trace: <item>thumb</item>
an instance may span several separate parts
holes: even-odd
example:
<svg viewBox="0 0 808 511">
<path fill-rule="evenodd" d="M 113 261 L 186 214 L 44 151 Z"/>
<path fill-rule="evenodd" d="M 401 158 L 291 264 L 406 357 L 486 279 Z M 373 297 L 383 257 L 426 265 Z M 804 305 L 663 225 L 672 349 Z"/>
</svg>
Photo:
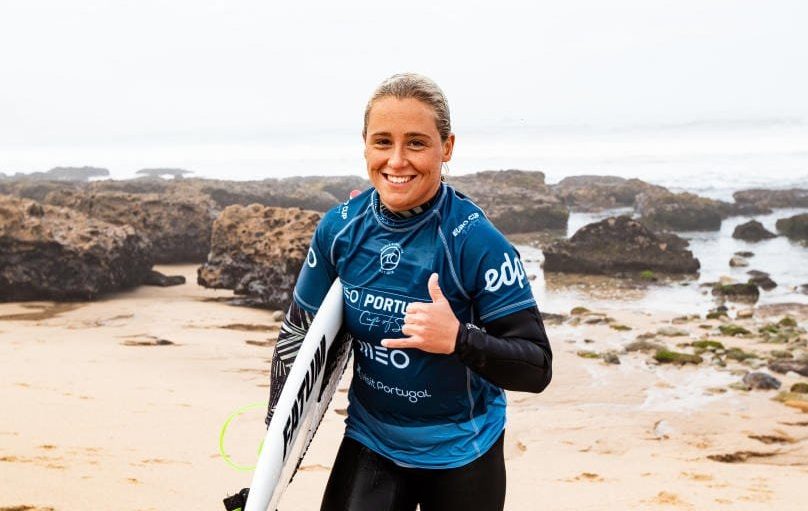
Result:
<svg viewBox="0 0 808 511">
<path fill-rule="evenodd" d="M 429 278 L 428 283 L 428 290 L 433 303 L 446 300 L 439 286 L 439 281 L 437 273 L 432 273 Z"/>
</svg>

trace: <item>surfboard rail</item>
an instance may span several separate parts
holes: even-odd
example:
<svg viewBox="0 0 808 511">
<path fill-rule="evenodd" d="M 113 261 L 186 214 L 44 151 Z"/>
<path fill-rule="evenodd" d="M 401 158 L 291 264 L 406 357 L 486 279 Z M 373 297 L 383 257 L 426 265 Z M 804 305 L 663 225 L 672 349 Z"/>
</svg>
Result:
<svg viewBox="0 0 808 511">
<path fill-rule="evenodd" d="M 245 511 L 260 511 L 275 510 L 282 494 L 296 471 L 321 421 L 347 363 L 351 346 L 337 346 L 340 350 L 332 361 L 328 356 L 343 322 L 343 287 L 338 277 L 333 283 L 312 322 L 283 387 L 266 434 L 249 490 Z M 325 367 L 330 359 L 332 367 Z M 328 372 L 328 379 L 323 379 Z"/>
</svg>

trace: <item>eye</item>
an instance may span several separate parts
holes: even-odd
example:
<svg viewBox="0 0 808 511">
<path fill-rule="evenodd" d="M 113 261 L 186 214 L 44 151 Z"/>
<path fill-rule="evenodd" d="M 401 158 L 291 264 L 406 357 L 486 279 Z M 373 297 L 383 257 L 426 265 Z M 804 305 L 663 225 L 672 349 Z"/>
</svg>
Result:
<svg viewBox="0 0 808 511">
<path fill-rule="evenodd" d="M 421 140 L 417 139 L 413 139 L 408 143 L 412 146 L 416 148 L 422 148 L 426 146 L 426 144 Z"/>
<path fill-rule="evenodd" d="M 389 146 L 391 142 L 390 143 L 390 139 L 386 138 L 379 138 L 374 141 L 374 145 L 379 146 Z"/>
</svg>

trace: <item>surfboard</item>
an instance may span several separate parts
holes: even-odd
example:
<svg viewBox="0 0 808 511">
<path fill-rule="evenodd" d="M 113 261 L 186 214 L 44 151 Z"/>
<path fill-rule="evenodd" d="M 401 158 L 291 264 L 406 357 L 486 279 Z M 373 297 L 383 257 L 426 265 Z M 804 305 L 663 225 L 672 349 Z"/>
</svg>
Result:
<svg viewBox="0 0 808 511">
<path fill-rule="evenodd" d="M 283 387 L 267 431 L 249 490 L 245 511 L 275 511 L 282 495 L 298 468 L 320 424 L 347 364 L 350 353 L 350 343 L 338 336 L 343 318 L 343 287 L 337 278 L 327 294 L 312 322 Z"/>
</svg>

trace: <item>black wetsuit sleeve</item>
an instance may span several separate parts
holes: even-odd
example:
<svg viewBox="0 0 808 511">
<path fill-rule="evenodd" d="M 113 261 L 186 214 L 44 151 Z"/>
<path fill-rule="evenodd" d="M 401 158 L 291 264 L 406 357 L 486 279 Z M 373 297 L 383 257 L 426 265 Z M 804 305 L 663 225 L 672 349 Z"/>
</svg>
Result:
<svg viewBox="0 0 808 511">
<path fill-rule="evenodd" d="M 508 315 L 484 324 L 482 329 L 473 326 L 461 325 L 457 333 L 455 352 L 462 362 L 490 382 L 504 389 L 538 393 L 545 389 L 552 379 L 552 353 L 549 341 L 538 309 L 534 306 Z"/>
<path fill-rule="evenodd" d="M 271 364 L 269 402 L 265 423 L 268 427 L 283 386 L 313 319 L 313 315 L 298 305 L 296 301 L 292 300 L 279 333 Z"/>
</svg>

